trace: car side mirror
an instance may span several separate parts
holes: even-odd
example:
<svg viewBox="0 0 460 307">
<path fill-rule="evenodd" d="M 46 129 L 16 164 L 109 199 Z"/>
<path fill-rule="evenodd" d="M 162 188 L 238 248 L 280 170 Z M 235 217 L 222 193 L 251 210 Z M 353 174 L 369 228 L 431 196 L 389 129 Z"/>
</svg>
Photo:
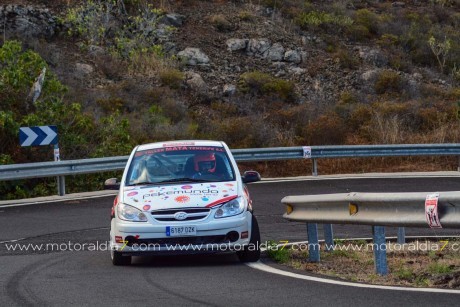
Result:
<svg viewBox="0 0 460 307">
<path fill-rule="evenodd" d="M 244 183 L 249 183 L 256 182 L 261 180 L 261 175 L 256 171 L 245 171 L 242 177 L 243 184 Z"/>
<path fill-rule="evenodd" d="M 109 178 L 111 179 L 107 179 L 104 183 L 104 189 L 109 190 L 118 190 L 120 187 L 120 183 L 117 178 Z"/>
</svg>

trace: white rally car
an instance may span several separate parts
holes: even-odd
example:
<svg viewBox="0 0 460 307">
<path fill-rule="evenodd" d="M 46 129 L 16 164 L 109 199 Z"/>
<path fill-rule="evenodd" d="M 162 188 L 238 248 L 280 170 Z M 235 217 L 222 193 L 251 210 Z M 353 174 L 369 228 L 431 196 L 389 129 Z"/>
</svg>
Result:
<svg viewBox="0 0 460 307">
<path fill-rule="evenodd" d="M 226 143 L 214 141 L 174 141 L 141 145 L 132 150 L 120 183 L 113 179 L 106 180 L 106 188 L 118 188 L 119 192 L 114 202 L 111 215 L 110 241 L 111 245 L 111 258 L 114 265 L 126 265 L 131 263 L 131 255 L 226 252 L 235 251 L 242 262 L 258 261 L 260 254 L 259 246 L 260 236 L 257 221 L 253 214 L 252 201 L 244 183 L 261 180 L 258 172 L 250 171 L 241 176 L 236 163 Z"/>
</svg>

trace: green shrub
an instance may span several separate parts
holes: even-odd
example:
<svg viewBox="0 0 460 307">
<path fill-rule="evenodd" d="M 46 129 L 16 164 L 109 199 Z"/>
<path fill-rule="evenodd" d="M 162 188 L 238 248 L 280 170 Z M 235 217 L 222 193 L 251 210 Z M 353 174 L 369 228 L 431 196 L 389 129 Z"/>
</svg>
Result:
<svg viewBox="0 0 460 307">
<path fill-rule="evenodd" d="M 275 242 L 271 241 L 270 241 L 268 245 L 266 250 L 268 257 L 272 258 L 274 260 L 279 263 L 287 263 L 290 259 L 291 251 L 290 253 L 290 248 L 283 246 L 278 246 Z"/>
<path fill-rule="evenodd" d="M 124 6 L 123 1 L 103 0 L 88 0 L 79 5 L 69 8 L 64 18 L 63 22 L 68 25 L 68 34 L 82 38 L 87 45 L 106 45 L 110 46 L 113 53 L 124 58 L 129 58 L 133 51 L 147 49 L 157 44 L 158 36 L 155 30 L 158 29 L 158 23 L 163 11 L 156 9 L 150 4 L 138 1 L 131 1 L 129 7 L 133 15 L 129 15 Z M 166 31 L 174 31 L 174 28 L 170 27 Z"/>
<path fill-rule="evenodd" d="M 354 94 L 349 91 L 343 91 L 340 95 L 340 103 L 343 104 L 348 104 L 348 105 L 357 103 L 357 100 Z"/>
<path fill-rule="evenodd" d="M 356 41 L 365 41 L 371 38 L 371 34 L 366 26 L 357 24 L 354 24 L 346 28 L 346 32 L 347 36 Z"/>
<path fill-rule="evenodd" d="M 412 269 L 404 266 L 400 266 L 399 268 L 394 271 L 394 273 L 399 279 L 411 281 L 415 276 L 415 275 Z"/>
<path fill-rule="evenodd" d="M 311 11 L 309 12 L 304 12 L 300 14 L 296 20 L 296 23 L 303 28 L 310 29 L 308 28 L 326 27 L 335 28 L 339 27 L 340 28 L 344 28 L 353 24 L 353 20 L 350 17 L 342 15 L 337 15 L 321 11 Z"/>
<path fill-rule="evenodd" d="M 399 37 L 395 35 L 387 33 L 384 33 L 377 42 L 380 46 L 384 47 L 397 46 L 399 43 Z"/>
<path fill-rule="evenodd" d="M 429 273 L 434 274 L 442 274 L 451 273 L 453 270 L 453 268 L 449 265 L 436 262 L 432 263 L 431 263 L 428 268 Z"/>
<path fill-rule="evenodd" d="M 368 30 L 370 34 L 378 34 L 379 19 L 378 15 L 372 12 L 367 9 L 360 9 L 355 12 L 354 18 L 354 22 L 358 25 L 364 26 Z"/>
<path fill-rule="evenodd" d="M 374 88 L 377 94 L 392 93 L 400 93 L 403 87 L 402 80 L 400 75 L 394 71 L 390 70 L 382 70 L 378 75 L 374 85 Z"/>
<path fill-rule="evenodd" d="M 336 52 L 334 56 L 335 58 L 338 62 L 341 68 L 353 69 L 357 69 L 359 64 L 359 63 L 358 59 L 348 52 L 349 51 L 345 49 L 341 49 Z"/>
<path fill-rule="evenodd" d="M 166 69 L 161 71 L 160 70 L 159 77 L 162 84 L 169 87 L 173 89 L 179 89 L 185 77 L 183 73 L 180 71 L 176 69 Z"/>
<path fill-rule="evenodd" d="M 210 22 L 218 31 L 223 32 L 231 31 L 233 28 L 232 24 L 226 19 L 224 15 L 219 15 L 214 15 L 210 17 Z"/>
<path fill-rule="evenodd" d="M 238 85 L 239 89 L 242 93 L 253 93 L 259 95 L 276 95 L 285 101 L 289 102 L 294 100 L 296 96 L 294 83 L 282 79 L 276 78 L 268 74 L 263 73 L 256 71 L 242 74 L 239 81 Z"/>
<path fill-rule="evenodd" d="M 239 12 L 238 16 L 241 21 L 251 22 L 255 20 L 255 16 L 250 12 L 245 10 Z"/>
</svg>

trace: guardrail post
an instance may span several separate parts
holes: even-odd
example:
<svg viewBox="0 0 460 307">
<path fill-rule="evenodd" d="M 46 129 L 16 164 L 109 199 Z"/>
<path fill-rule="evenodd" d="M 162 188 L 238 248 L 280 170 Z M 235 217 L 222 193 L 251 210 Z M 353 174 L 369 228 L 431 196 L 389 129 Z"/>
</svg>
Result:
<svg viewBox="0 0 460 307">
<path fill-rule="evenodd" d="M 318 176 L 318 172 L 317 159 L 312 159 L 312 175 L 314 176 Z"/>
<path fill-rule="evenodd" d="M 65 177 L 63 176 L 58 176 L 57 179 L 58 191 L 58 195 L 60 196 L 64 196 L 65 194 Z"/>
<path fill-rule="evenodd" d="M 308 242 L 309 257 L 309 261 L 312 262 L 319 262 L 320 260 L 320 248 L 319 244 L 318 235 L 317 224 L 315 223 L 308 223 L 306 224 L 307 228 Z"/>
<path fill-rule="evenodd" d="M 332 224 L 323 224 L 323 228 L 325 241 L 326 247 L 326 251 L 330 251 L 333 250 L 334 243 L 333 238 L 333 231 Z"/>
<path fill-rule="evenodd" d="M 380 275 L 388 275 L 388 270 L 386 253 L 385 230 L 385 226 L 373 226 L 373 243 L 375 266 L 376 273 Z"/>
<path fill-rule="evenodd" d="M 405 227 L 398 227 L 397 242 L 399 244 L 404 244 L 406 243 L 405 236 Z"/>
</svg>

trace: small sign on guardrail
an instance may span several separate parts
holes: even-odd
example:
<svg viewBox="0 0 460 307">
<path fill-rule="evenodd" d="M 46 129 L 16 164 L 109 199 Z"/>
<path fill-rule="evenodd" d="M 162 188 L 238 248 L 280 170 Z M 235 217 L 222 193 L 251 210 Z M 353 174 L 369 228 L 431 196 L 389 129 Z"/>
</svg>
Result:
<svg viewBox="0 0 460 307">
<path fill-rule="evenodd" d="M 440 223 L 438 211 L 438 207 L 439 193 L 435 193 L 427 195 L 425 202 L 425 214 L 427 222 L 431 229 L 432 228 L 442 228 L 441 224 Z"/>
<path fill-rule="evenodd" d="M 303 149 L 303 158 L 307 159 L 311 158 L 311 147 L 309 146 L 304 146 L 302 147 Z"/>
</svg>

